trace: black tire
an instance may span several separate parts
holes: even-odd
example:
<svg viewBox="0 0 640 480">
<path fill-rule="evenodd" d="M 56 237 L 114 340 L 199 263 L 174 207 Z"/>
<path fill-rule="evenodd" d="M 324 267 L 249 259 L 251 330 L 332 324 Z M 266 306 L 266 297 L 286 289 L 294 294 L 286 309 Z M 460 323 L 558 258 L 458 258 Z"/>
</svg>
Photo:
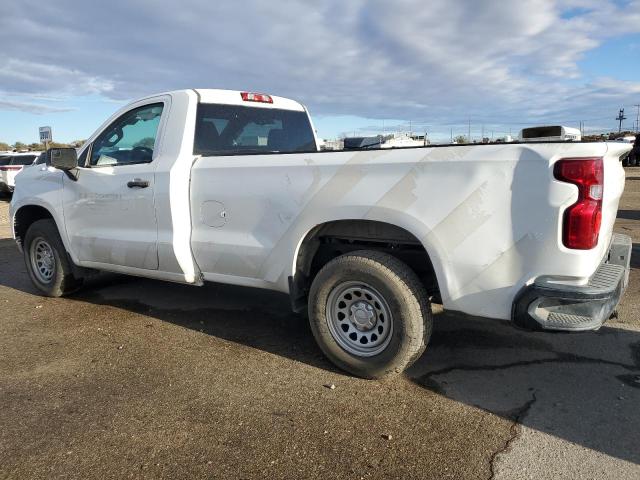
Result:
<svg viewBox="0 0 640 480">
<path fill-rule="evenodd" d="M 314 336 L 325 355 L 338 367 L 357 376 L 374 379 L 401 373 L 423 354 L 430 337 L 433 323 L 430 303 L 426 290 L 414 272 L 405 264 L 396 258 L 383 252 L 362 250 L 342 255 L 327 263 L 314 278 L 309 295 L 309 321 Z M 343 302 L 335 303 L 336 291 L 346 291 L 352 289 L 364 288 L 365 296 L 372 291 L 380 295 L 391 317 L 386 324 L 390 330 L 384 344 L 367 356 L 349 351 L 359 347 L 358 335 L 370 334 L 370 330 L 365 332 L 355 329 L 354 317 L 361 303 L 341 307 L 346 311 L 356 312 L 344 320 L 334 320 L 340 317 L 344 318 L 344 311 L 332 316 L 331 311 Z M 355 336 L 350 347 L 334 325 L 344 326 Z M 369 305 L 373 318 L 365 320 L 371 322 L 385 321 L 377 309 L 380 305 L 374 301 L 375 306 Z M 373 328 L 380 328 L 384 324 L 374 324 Z M 335 307 L 328 305 L 329 300 Z"/>
<path fill-rule="evenodd" d="M 45 296 L 54 297 L 59 297 L 76 291 L 82 285 L 82 279 L 74 276 L 70 260 L 61 239 L 55 222 L 51 219 L 43 219 L 35 222 L 29 226 L 24 239 L 23 250 L 26 267 L 32 282 Z M 50 262 L 48 252 L 45 245 L 49 247 L 52 257 Z M 39 248 L 40 254 L 39 260 L 36 260 L 36 252 Z M 45 271 L 51 274 L 47 281 Z M 44 256 L 47 261 L 43 261 Z"/>
</svg>

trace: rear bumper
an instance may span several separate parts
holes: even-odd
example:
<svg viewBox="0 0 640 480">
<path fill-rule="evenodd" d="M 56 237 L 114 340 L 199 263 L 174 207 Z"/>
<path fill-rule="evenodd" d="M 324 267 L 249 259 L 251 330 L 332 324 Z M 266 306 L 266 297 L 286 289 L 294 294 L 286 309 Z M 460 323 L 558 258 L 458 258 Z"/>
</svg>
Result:
<svg viewBox="0 0 640 480">
<path fill-rule="evenodd" d="M 512 310 L 512 319 L 515 324 L 526 328 L 565 331 L 574 331 L 597 330 L 611 316 L 628 284 L 632 242 L 629 236 L 614 233 L 608 254 L 593 275 L 585 285 L 578 286 L 559 283 L 558 279 L 543 277 L 536 279 L 534 283 L 524 288 L 515 299 Z"/>
</svg>

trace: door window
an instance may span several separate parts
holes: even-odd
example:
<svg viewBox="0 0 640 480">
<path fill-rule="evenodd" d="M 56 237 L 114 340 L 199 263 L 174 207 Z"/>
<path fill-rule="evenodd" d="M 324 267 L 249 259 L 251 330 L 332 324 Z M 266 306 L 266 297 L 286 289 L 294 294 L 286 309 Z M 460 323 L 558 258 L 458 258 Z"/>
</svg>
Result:
<svg viewBox="0 0 640 480">
<path fill-rule="evenodd" d="M 90 161 L 90 166 L 111 166 L 144 163 L 152 162 L 158 128 L 163 108 L 162 102 L 133 109 L 118 118 L 101 133 L 93 143 Z"/>
</svg>

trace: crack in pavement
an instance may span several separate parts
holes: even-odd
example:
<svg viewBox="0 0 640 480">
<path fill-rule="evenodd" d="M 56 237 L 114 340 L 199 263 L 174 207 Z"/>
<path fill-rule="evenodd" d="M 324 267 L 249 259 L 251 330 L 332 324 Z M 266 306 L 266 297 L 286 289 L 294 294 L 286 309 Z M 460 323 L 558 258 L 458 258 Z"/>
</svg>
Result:
<svg viewBox="0 0 640 480">
<path fill-rule="evenodd" d="M 565 353 L 556 353 L 556 356 L 552 358 L 532 360 L 524 360 L 505 364 L 495 365 L 455 365 L 444 368 L 440 370 L 431 371 L 417 377 L 416 380 L 421 383 L 433 377 L 450 373 L 457 370 L 466 371 L 495 371 L 513 368 L 547 364 L 552 363 L 573 363 L 596 364 L 606 365 L 618 367 L 630 371 L 636 371 L 640 370 L 640 365 L 629 364 L 607 360 L 588 357 Z"/>
<path fill-rule="evenodd" d="M 537 400 L 536 394 L 534 390 L 531 398 L 520 407 L 516 408 L 513 412 L 511 416 L 513 419 L 510 429 L 510 436 L 506 441 L 502 447 L 493 453 L 489 461 L 489 466 L 490 474 L 487 480 L 493 480 L 496 474 L 495 467 L 495 463 L 498 456 L 508 451 L 514 441 L 518 438 L 521 431 L 520 425 L 521 423 L 529 412 L 533 405 Z"/>
</svg>

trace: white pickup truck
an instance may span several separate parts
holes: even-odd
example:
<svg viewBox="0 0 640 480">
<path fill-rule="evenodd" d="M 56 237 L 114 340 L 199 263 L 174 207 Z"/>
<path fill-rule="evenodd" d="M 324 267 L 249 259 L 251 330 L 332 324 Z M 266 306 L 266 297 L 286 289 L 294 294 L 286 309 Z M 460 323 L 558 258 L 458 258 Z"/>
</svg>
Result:
<svg viewBox="0 0 640 480">
<path fill-rule="evenodd" d="M 423 353 L 432 329 L 431 301 L 441 302 L 446 310 L 511 321 L 521 327 L 554 330 L 589 330 L 599 328 L 615 308 L 627 284 L 631 246 L 629 237 L 611 234 L 625 178 L 620 159 L 632 146 L 619 143 L 519 143 L 469 146 L 461 145 L 353 151 L 321 152 L 306 107 L 295 101 L 268 95 L 222 90 L 183 90 L 151 96 L 132 103 L 109 118 L 80 149 L 51 149 L 47 164 L 20 172 L 11 205 L 12 228 L 34 285 L 46 295 L 59 296 L 75 291 L 89 272 L 102 270 L 196 285 L 215 282 L 277 290 L 289 294 L 295 311 L 307 310 L 312 331 L 323 352 L 340 368 L 370 379 L 401 372 Z"/>
</svg>

